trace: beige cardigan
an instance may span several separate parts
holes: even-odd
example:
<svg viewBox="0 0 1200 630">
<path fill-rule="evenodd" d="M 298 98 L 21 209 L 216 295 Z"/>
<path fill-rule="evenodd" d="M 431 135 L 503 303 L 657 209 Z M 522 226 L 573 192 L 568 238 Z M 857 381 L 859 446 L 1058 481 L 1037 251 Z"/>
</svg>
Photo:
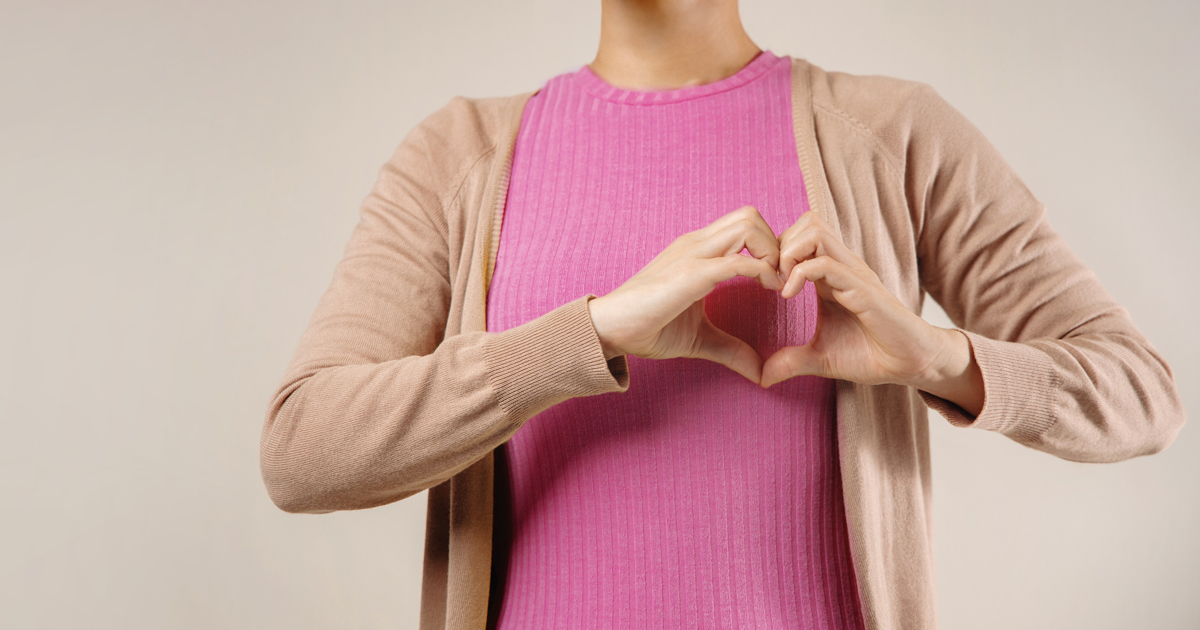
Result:
<svg viewBox="0 0 1200 630">
<path fill-rule="evenodd" d="M 997 431 L 1025 445 L 1070 460 L 1104 462 L 1157 452 L 1172 442 L 1185 417 L 1168 365 L 1044 219 L 1044 208 L 978 130 L 925 84 L 884 77 L 833 73 L 792 58 L 794 134 L 810 203 L 906 306 L 919 314 L 926 290 L 968 336 L 985 382 L 986 406 L 976 419 L 943 400 L 905 386 L 837 382 L 837 432 L 852 553 L 867 627 L 911 630 L 935 627 L 929 442 L 926 403 L 954 424 Z M 270 498 L 287 512 L 319 513 L 382 506 L 429 488 L 421 628 L 484 629 L 488 605 L 492 540 L 493 454 L 528 418 L 568 398 L 625 390 L 632 376 L 623 357 L 605 361 L 583 296 L 521 326 L 499 333 L 486 333 L 485 306 L 518 126 L 529 92 L 507 98 L 455 99 L 414 127 L 382 170 L 339 265 L 268 408 L 261 440 L 261 469 Z"/>
</svg>

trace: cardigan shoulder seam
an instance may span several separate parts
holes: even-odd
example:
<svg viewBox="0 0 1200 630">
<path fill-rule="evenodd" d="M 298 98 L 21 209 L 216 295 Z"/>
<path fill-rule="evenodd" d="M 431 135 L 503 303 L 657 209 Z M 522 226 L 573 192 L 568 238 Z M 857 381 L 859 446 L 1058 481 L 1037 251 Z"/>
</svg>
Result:
<svg viewBox="0 0 1200 630">
<path fill-rule="evenodd" d="M 890 171 L 894 182 L 905 201 L 912 225 L 914 242 L 919 244 L 924 237 L 926 225 L 924 219 L 911 219 L 912 208 L 906 181 L 906 156 L 892 151 L 880 136 L 875 129 L 841 107 L 834 104 L 833 94 L 829 92 L 822 97 L 814 95 L 812 106 L 814 121 L 819 114 L 837 121 L 859 136 L 870 145 L 871 149 L 880 155 Z M 884 97 L 899 100 L 900 107 L 893 111 L 893 116 L 903 116 L 903 111 L 917 104 L 913 101 L 933 90 L 931 86 L 921 82 L 885 77 L 862 77 L 865 79 L 888 80 L 889 89 L 882 91 Z M 918 276 L 923 280 L 924 269 L 919 269 Z M 922 261 L 918 260 L 918 268 L 923 267 Z M 887 122 L 882 122 L 881 126 L 886 126 Z"/>
<path fill-rule="evenodd" d="M 441 161 L 442 168 L 453 173 L 445 179 L 450 183 L 436 191 L 436 199 L 439 206 L 437 215 L 426 214 L 425 221 L 442 238 L 445 245 L 449 247 L 451 216 L 473 176 L 482 163 L 486 167 L 488 158 L 494 156 L 498 145 L 497 135 L 500 116 L 498 110 L 502 110 L 506 101 L 517 97 L 475 98 L 456 95 L 448 102 L 421 120 L 414 130 L 422 129 L 426 132 L 421 139 L 420 149 L 429 168 L 423 172 L 428 173 L 429 184 L 435 184 L 437 177 L 433 174 L 440 170 L 433 165 Z M 434 150 L 434 140 L 447 134 L 445 130 L 464 126 L 475 129 L 478 143 L 472 142 L 474 150 L 456 156 L 454 147 L 446 147 L 442 150 Z"/>
<path fill-rule="evenodd" d="M 848 113 L 835 107 L 814 102 L 813 107 L 814 112 L 819 112 L 838 120 L 871 143 L 873 149 L 883 157 L 894 177 L 903 185 L 903 170 L 896 163 L 896 159 L 887 149 L 883 143 L 871 129 Z"/>
<path fill-rule="evenodd" d="M 483 159 L 494 152 L 497 144 L 494 137 L 490 137 L 485 133 L 480 133 L 481 147 L 461 163 L 467 164 L 450 180 L 457 183 L 448 190 L 439 200 L 446 209 L 456 202 L 471 174 Z M 436 130 L 435 120 L 442 111 L 450 115 L 447 123 L 436 121 L 437 126 L 451 126 L 459 124 L 465 113 L 480 113 L 480 101 L 493 99 L 482 99 L 459 96 L 455 96 L 445 105 L 422 121 L 421 125 Z M 427 156 L 432 161 L 433 153 L 427 143 L 424 148 Z M 466 120 L 460 124 L 469 124 Z M 467 108 L 464 112 L 463 107 Z"/>
<path fill-rule="evenodd" d="M 457 203 L 467 182 L 480 163 L 490 156 L 494 156 L 500 144 L 499 134 L 504 131 L 504 112 L 508 104 L 537 93 L 537 90 L 499 97 L 469 97 L 457 95 L 439 111 L 449 111 L 453 116 L 450 124 L 458 124 L 459 119 L 468 117 L 464 113 L 474 114 L 475 120 L 483 122 L 480 139 L 482 147 L 473 158 L 464 161 L 470 163 L 453 179 L 458 182 L 444 200 L 440 200 L 445 210 Z M 457 108 L 466 108 L 465 113 L 453 112 L 457 103 L 461 103 Z M 435 115 L 430 115 L 422 124 L 429 124 Z M 492 128 L 485 128 L 488 120 L 492 120 Z M 487 113 L 484 109 L 494 110 Z"/>
<path fill-rule="evenodd" d="M 450 208 L 457 202 L 473 172 L 475 171 L 479 164 L 491 155 L 495 153 L 496 147 L 492 145 L 480 153 L 465 169 L 458 183 L 448 201 L 444 203 L 444 208 Z"/>
</svg>

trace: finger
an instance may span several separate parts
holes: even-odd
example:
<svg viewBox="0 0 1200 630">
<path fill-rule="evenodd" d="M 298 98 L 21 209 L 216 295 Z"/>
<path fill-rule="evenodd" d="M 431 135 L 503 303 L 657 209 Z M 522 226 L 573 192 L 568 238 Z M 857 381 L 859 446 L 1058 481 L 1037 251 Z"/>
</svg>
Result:
<svg viewBox="0 0 1200 630">
<path fill-rule="evenodd" d="M 744 219 L 755 219 L 762 220 L 765 226 L 765 220 L 762 219 L 761 215 L 754 206 L 746 205 L 723 215 L 697 231 L 701 236 L 706 237 L 725 228 L 732 224 Z"/>
<path fill-rule="evenodd" d="M 760 385 L 765 388 L 797 376 L 808 375 L 826 376 L 826 363 L 821 355 L 812 348 L 811 343 L 801 346 L 790 346 L 782 348 L 769 357 L 763 364 Z"/>
<path fill-rule="evenodd" d="M 704 228 L 683 234 L 677 237 L 640 270 L 639 274 L 652 273 L 677 262 L 682 258 L 712 258 L 749 249 L 754 257 L 768 260 L 773 266 L 778 266 L 778 240 L 754 207 L 746 206 L 738 210 L 726 214 Z"/>
<path fill-rule="evenodd" d="M 698 261 L 700 265 L 701 275 L 706 283 L 707 289 L 705 295 L 718 283 L 738 276 L 754 278 L 765 288 L 778 291 L 784 288 L 774 266 L 766 261 L 738 254 L 729 254 L 724 256 Z"/>
<path fill-rule="evenodd" d="M 743 206 L 720 217 L 711 223 L 699 229 L 680 235 L 645 266 L 642 270 L 650 270 L 664 266 L 693 249 L 696 245 L 704 243 L 712 237 L 726 228 L 739 222 L 745 222 L 749 225 L 755 225 L 775 240 L 774 244 L 756 244 L 755 248 L 760 253 L 754 257 L 761 257 L 762 250 L 767 250 L 776 257 L 772 259 L 777 266 L 778 239 L 774 237 L 773 232 L 754 206 Z M 717 253 L 708 253 L 705 257 L 724 255 L 725 251 Z M 725 240 L 727 248 L 730 242 Z M 743 244 L 737 252 L 746 246 Z M 712 247 L 705 251 L 712 252 Z"/>
<path fill-rule="evenodd" d="M 697 341 L 692 356 L 716 362 L 727 367 L 755 383 L 761 383 L 763 358 L 745 342 L 717 327 L 705 316 L 697 332 Z"/>
<path fill-rule="evenodd" d="M 842 293 L 865 288 L 862 280 L 854 271 L 844 264 L 828 256 L 818 256 L 798 263 L 792 269 L 781 291 L 781 297 L 787 299 L 799 294 L 803 287 L 805 281 L 822 281 L 836 292 L 834 296 L 843 306 L 848 306 L 844 299 L 840 299 L 838 293 Z M 856 312 L 861 309 L 851 309 Z"/>
<path fill-rule="evenodd" d="M 794 222 L 778 235 L 778 239 L 781 245 L 794 234 L 804 229 L 811 223 L 814 212 L 808 211 L 803 214 Z"/>
<path fill-rule="evenodd" d="M 777 267 L 779 242 L 773 230 L 754 206 L 744 206 L 719 218 L 709 225 L 696 232 L 705 251 L 704 258 L 739 252 L 744 248 L 748 249 L 753 257 L 767 260 Z M 738 243 L 738 236 L 742 236 L 742 243 Z M 735 247 L 732 251 L 720 251 Z"/>
<path fill-rule="evenodd" d="M 804 213 L 790 226 L 781 233 L 778 237 L 779 242 L 782 243 L 791 236 L 812 226 L 818 226 L 827 229 L 829 228 L 828 224 L 824 221 L 816 211 L 809 210 Z"/>
<path fill-rule="evenodd" d="M 749 250 L 752 257 L 766 262 L 774 269 L 778 267 L 779 254 L 778 243 L 773 233 L 756 222 L 743 220 L 729 225 L 719 231 L 696 243 L 691 253 L 697 258 L 715 258 L 738 253 L 745 249 Z"/>
<path fill-rule="evenodd" d="M 813 223 L 808 227 L 791 235 L 786 239 L 780 241 L 780 255 L 779 270 L 786 278 L 795 264 L 815 256 L 829 256 L 839 262 L 852 268 L 865 268 L 866 264 L 860 257 L 843 244 L 839 238 L 828 230 Z"/>
</svg>

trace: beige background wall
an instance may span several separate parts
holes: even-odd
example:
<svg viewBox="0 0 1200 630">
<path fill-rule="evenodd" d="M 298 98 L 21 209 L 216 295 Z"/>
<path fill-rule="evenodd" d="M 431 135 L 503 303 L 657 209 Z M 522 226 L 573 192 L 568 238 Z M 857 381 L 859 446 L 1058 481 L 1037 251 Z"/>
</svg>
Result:
<svg viewBox="0 0 1200 630">
<path fill-rule="evenodd" d="M 0 627 L 12 628 L 412 628 L 417 618 L 424 495 L 374 510 L 316 516 L 283 514 L 269 501 L 258 474 L 258 438 L 267 401 L 340 255 L 378 168 L 411 126 L 456 95 L 495 96 L 530 90 L 591 60 L 599 37 L 598 1 L 183 1 L 6 2 L 0 24 L 0 492 Z M 743 0 L 746 29 L 760 46 L 840 70 L 928 81 L 986 132 L 1050 209 L 1051 221 L 1170 360 L 1189 410 L 1200 410 L 1200 254 L 1196 185 L 1200 183 L 1200 5 L 1192 0 L 1102 1 L 1064 0 L 850 0 L 826 3 Z M 933 418 L 938 602 L 943 628 L 1198 628 L 1200 621 L 1200 433 L 1194 419 L 1166 453 L 1110 466 L 1063 462 L 985 432 L 955 429 Z"/>
</svg>

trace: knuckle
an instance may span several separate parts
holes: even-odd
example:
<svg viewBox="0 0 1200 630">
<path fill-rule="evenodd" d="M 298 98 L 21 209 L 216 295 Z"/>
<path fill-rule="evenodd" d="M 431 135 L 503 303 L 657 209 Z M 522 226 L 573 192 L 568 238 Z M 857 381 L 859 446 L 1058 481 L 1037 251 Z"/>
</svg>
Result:
<svg viewBox="0 0 1200 630">
<path fill-rule="evenodd" d="M 810 232 L 808 237 L 811 245 L 815 250 L 819 248 L 823 253 L 824 251 L 827 255 L 830 250 L 829 235 L 823 228 L 814 228 Z"/>
</svg>

